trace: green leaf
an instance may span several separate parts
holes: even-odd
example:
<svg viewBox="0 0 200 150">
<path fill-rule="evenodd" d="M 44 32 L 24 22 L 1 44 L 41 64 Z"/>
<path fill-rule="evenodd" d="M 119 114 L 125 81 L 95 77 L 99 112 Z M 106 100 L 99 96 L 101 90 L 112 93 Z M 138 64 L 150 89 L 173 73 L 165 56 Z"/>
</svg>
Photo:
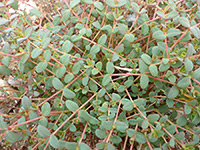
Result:
<svg viewBox="0 0 200 150">
<path fill-rule="evenodd" d="M 78 74 L 80 70 L 81 66 L 81 64 L 80 63 L 76 63 L 72 68 L 72 72 L 75 74 Z"/>
<path fill-rule="evenodd" d="M 141 29 L 143 35 L 145 35 L 149 34 L 149 26 L 145 23 L 143 23 Z"/>
<path fill-rule="evenodd" d="M 193 72 L 192 77 L 198 80 L 200 77 L 200 68 L 197 69 Z"/>
<path fill-rule="evenodd" d="M 61 10 L 62 18 L 62 19 L 64 22 L 68 20 L 71 14 L 70 10 L 63 10 L 62 12 Z"/>
<path fill-rule="evenodd" d="M 124 44 L 122 44 L 118 46 L 116 50 L 116 52 L 121 53 L 124 51 Z"/>
<path fill-rule="evenodd" d="M 95 22 L 93 22 L 92 25 L 98 29 L 102 28 L 101 27 L 100 23 L 97 21 Z"/>
<path fill-rule="evenodd" d="M 66 66 L 67 68 L 70 61 L 70 56 L 71 58 L 70 54 L 64 54 L 66 55 L 62 55 L 60 58 L 60 62 Z"/>
<path fill-rule="evenodd" d="M 112 94 L 112 100 L 117 101 L 121 99 L 121 96 L 119 94 L 113 93 Z"/>
<path fill-rule="evenodd" d="M 50 144 L 52 147 L 57 149 L 60 148 L 60 143 L 56 136 L 52 135 L 50 137 Z"/>
<path fill-rule="evenodd" d="M 162 60 L 163 64 L 166 64 L 164 65 L 168 64 L 169 60 L 170 59 L 163 58 Z"/>
<path fill-rule="evenodd" d="M 167 98 L 166 103 L 169 108 L 172 108 L 174 105 L 174 101 L 170 99 L 168 99 Z"/>
<path fill-rule="evenodd" d="M 175 86 L 174 86 L 169 90 L 169 94 L 168 92 L 167 97 L 170 99 L 176 98 L 179 93 L 179 91 L 177 87 Z"/>
<path fill-rule="evenodd" d="M 106 90 L 104 89 L 100 89 L 98 93 L 98 97 L 100 98 L 104 96 L 106 92 Z"/>
<path fill-rule="evenodd" d="M 89 77 L 87 76 L 82 79 L 82 84 L 85 86 L 87 86 L 89 79 Z"/>
<path fill-rule="evenodd" d="M 162 72 L 163 72 L 169 69 L 170 68 L 170 64 L 166 64 L 162 63 L 159 67 L 159 71 Z"/>
<path fill-rule="evenodd" d="M 142 89 L 148 88 L 147 87 L 149 83 L 149 77 L 143 74 L 142 74 L 140 78 L 140 85 Z"/>
<path fill-rule="evenodd" d="M 174 75 L 170 75 L 168 78 L 168 79 L 170 82 L 175 83 L 176 81 L 176 76 Z"/>
<path fill-rule="evenodd" d="M 1 60 L 2 64 L 6 66 L 7 68 L 9 66 L 11 58 L 10 56 L 7 56 L 5 57 Z"/>
<path fill-rule="evenodd" d="M 119 55 L 116 53 L 114 53 L 112 59 L 113 62 L 115 62 L 119 59 Z"/>
<path fill-rule="evenodd" d="M 106 0 L 106 4 L 111 7 L 115 7 L 115 1 L 113 0 Z"/>
<path fill-rule="evenodd" d="M 90 54 L 95 54 L 99 52 L 100 51 L 100 47 L 97 45 L 93 45 L 90 50 Z"/>
<path fill-rule="evenodd" d="M 161 11 L 157 11 L 157 15 L 162 18 L 165 19 L 165 14 Z"/>
<path fill-rule="evenodd" d="M 114 66 L 112 62 L 107 62 L 106 69 L 107 73 L 110 74 L 114 73 Z"/>
<path fill-rule="evenodd" d="M 104 45 L 107 40 L 107 38 L 106 34 L 104 34 L 99 38 L 98 43 L 98 44 L 103 45 Z"/>
<path fill-rule="evenodd" d="M 146 99 L 140 98 L 134 100 L 134 104 L 139 107 L 141 106 L 145 106 L 146 104 Z"/>
<path fill-rule="evenodd" d="M 64 79 L 65 83 L 69 83 L 74 77 L 75 76 L 71 73 L 70 73 L 66 75 Z"/>
<path fill-rule="evenodd" d="M 0 115 L 0 128 L 3 129 L 7 129 L 8 127 L 7 123 L 4 121 L 3 116 Z"/>
<path fill-rule="evenodd" d="M 42 105 L 41 110 L 44 116 L 48 116 L 49 115 L 51 111 L 51 107 L 49 103 L 47 102 L 46 102 Z"/>
<path fill-rule="evenodd" d="M 160 30 L 156 31 L 155 31 L 152 36 L 154 36 L 152 37 L 158 40 L 164 40 L 166 37 L 162 31 Z"/>
<path fill-rule="evenodd" d="M 150 123 L 155 123 L 157 121 L 159 121 L 157 120 L 161 117 L 157 114 L 151 114 L 146 118 L 148 119 Z"/>
<path fill-rule="evenodd" d="M 28 38 L 32 33 L 33 32 L 33 28 L 31 27 L 30 27 L 26 29 L 24 33 L 24 36 Z"/>
<path fill-rule="evenodd" d="M 73 124 L 70 125 L 70 130 L 71 132 L 75 132 L 76 130 L 76 126 Z"/>
<path fill-rule="evenodd" d="M 144 129 L 148 128 L 149 124 L 148 119 L 144 119 L 142 123 L 142 126 L 140 126 Z"/>
<path fill-rule="evenodd" d="M 121 7 L 127 4 L 127 1 L 121 0 L 119 0 L 118 5 L 117 3 L 117 7 Z"/>
<path fill-rule="evenodd" d="M 84 119 L 85 121 L 89 121 L 91 119 L 91 115 L 85 110 L 80 110 L 79 114 L 80 118 Z"/>
<path fill-rule="evenodd" d="M 49 64 L 45 61 L 46 62 L 40 62 L 36 67 L 36 71 L 39 73 L 45 70 L 48 65 Z"/>
<path fill-rule="evenodd" d="M 181 88 L 185 88 L 190 85 L 191 81 L 191 77 L 186 77 L 182 78 L 182 79 L 178 81 L 177 86 Z"/>
<path fill-rule="evenodd" d="M 74 0 L 70 2 L 70 7 L 72 8 L 79 4 L 80 2 L 80 0 Z"/>
<path fill-rule="evenodd" d="M 65 148 L 68 150 L 76 150 L 76 149 L 78 145 L 78 143 L 74 142 L 68 142 L 65 144 Z"/>
<path fill-rule="evenodd" d="M 188 19 L 184 17 L 179 17 L 178 20 L 181 25 L 187 28 L 191 27 L 190 26 L 190 23 Z"/>
<path fill-rule="evenodd" d="M 39 120 L 39 124 L 45 127 L 47 126 L 48 122 L 47 118 L 43 117 L 45 118 L 43 118 Z M 24 122 L 25 122 L 25 121 L 24 120 Z"/>
<path fill-rule="evenodd" d="M 137 132 L 137 131 L 134 130 L 129 128 L 129 129 L 126 130 L 126 132 L 130 138 L 131 138 L 138 133 Z"/>
<path fill-rule="evenodd" d="M 148 67 L 144 61 L 143 60 L 139 60 L 139 69 L 141 73 L 148 72 Z"/>
<path fill-rule="evenodd" d="M 200 11 L 197 11 L 196 14 L 199 19 L 200 19 Z"/>
<path fill-rule="evenodd" d="M 113 122 L 111 121 L 102 121 L 101 126 L 101 128 L 107 130 L 111 130 L 113 126 Z"/>
<path fill-rule="evenodd" d="M 28 38 L 18 38 L 17 41 L 18 45 L 19 44 L 26 40 Z"/>
<path fill-rule="evenodd" d="M 78 108 L 79 110 L 79 106 L 77 105 L 78 104 L 70 100 L 67 100 L 65 103 L 66 106 L 70 111 L 75 112 Z"/>
<path fill-rule="evenodd" d="M 73 44 L 68 40 L 66 40 L 62 46 L 62 51 L 66 53 L 70 52 L 73 47 Z"/>
<path fill-rule="evenodd" d="M 181 126 L 185 126 L 187 122 L 187 120 L 183 114 L 182 116 L 181 116 L 177 119 L 176 123 Z"/>
<path fill-rule="evenodd" d="M 110 138 L 110 142 L 115 143 L 113 144 L 118 144 L 122 142 L 122 140 L 120 136 L 114 135 L 116 136 L 111 136 Z"/>
<path fill-rule="evenodd" d="M 0 26 L 5 24 L 10 20 L 8 20 L 4 18 L 3 18 L 1 19 L 0 20 Z"/>
<path fill-rule="evenodd" d="M 98 138 L 103 139 L 107 136 L 107 133 L 105 131 L 98 129 L 96 129 L 95 133 Z"/>
<path fill-rule="evenodd" d="M 45 50 L 43 58 L 48 62 L 51 58 L 51 51 L 49 50 Z"/>
<path fill-rule="evenodd" d="M 11 74 L 11 70 L 6 67 L 7 66 L 1 65 L 0 66 L 0 74 L 5 75 L 10 75 Z"/>
<path fill-rule="evenodd" d="M 21 101 L 23 107 L 25 108 L 23 109 L 29 109 L 32 105 L 31 100 L 26 96 L 25 95 L 22 99 L 22 103 Z"/>
<path fill-rule="evenodd" d="M 46 37 L 42 40 L 41 45 L 43 48 L 44 49 L 48 47 L 50 43 L 51 39 L 52 38 Z"/>
<path fill-rule="evenodd" d="M 133 109 L 133 104 L 130 100 L 129 102 L 126 102 L 123 107 L 124 110 L 127 111 L 132 111 Z"/>
<path fill-rule="evenodd" d="M 93 4 L 93 1 L 91 0 L 82 0 L 84 3 L 89 4 Z"/>
<path fill-rule="evenodd" d="M 176 36 L 181 34 L 180 30 L 179 29 L 171 28 L 167 31 L 167 36 L 168 38 Z"/>
<path fill-rule="evenodd" d="M 181 132 L 177 133 L 175 136 L 174 134 L 175 139 L 177 139 L 179 141 L 183 140 L 185 136 L 185 133 L 184 132 Z"/>
<path fill-rule="evenodd" d="M 109 83 L 111 79 L 110 80 L 110 75 L 108 74 L 106 74 L 103 79 L 102 81 L 102 85 L 105 86 Z"/>
<path fill-rule="evenodd" d="M 184 107 L 184 111 L 186 115 L 187 113 L 187 115 L 191 113 L 192 111 L 192 109 L 187 103 Z"/>
<path fill-rule="evenodd" d="M 191 40 L 191 36 L 190 32 L 187 32 L 185 36 L 181 39 L 181 42 L 189 42 L 187 41 Z"/>
<path fill-rule="evenodd" d="M 169 142 L 170 147 L 174 148 L 175 146 L 175 141 L 173 137 L 172 137 Z"/>
<path fill-rule="evenodd" d="M 38 17 L 41 17 L 41 14 L 39 10 L 37 9 L 31 9 L 30 12 L 31 15 L 34 15 Z"/>
<path fill-rule="evenodd" d="M 25 64 L 27 61 L 29 57 L 29 54 L 23 54 L 20 61 L 22 64 Z"/>
<path fill-rule="evenodd" d="M 95 75 L 99 73 L 99 70 L 95 68 L 93 68 L 92 71 L 92 75 Z"/>
<path fill-rule="evenodd" d="M 55 76 L 52 81 L 52 83 L 53 87 L 57 90 L 60 90 L 64 88 L 64 87 L 63 83 L 57 78 Z"/>
<path fill-rule="evenodd" d="M 134 42 L 135 38 L 133 34 L 129 33 L 127 34 L 125 34 L 125 39 L 129 41 L 130 42 Z"/>
<path fill-rule="evenodd" d="M 152 59 L 149 55 L 145 54 L 142 54 L 141 57 L 144 62 L 149 65 L 151 64 L 152 60 Z"/>
<path fill-rule="evenodd" d="M 190 59 L 186 58 L 184 62 L 185 69 L 188 73 L 189 72 L 193 70 L 193 63 Z"/>
<path fill-rule="evenodd" d="M 71 99 L 75 97 L 77 95 L 75 93 L 67 88 L 66 87 L 63 91 L 63 95 L 67 98 Z"/>
<path fill-rule="evenodd" d="M 51 133 L 50 132 L 47 128 L 41 125 L 38 125 L 37 130 L 38 134 L 42 137 L 45 138 L 49 136 L 50 136 Z"/>
<path fill-rule="evenodd" d="M 126 25 L 124 24 L 119 23 L 118 25 L 118 29 L 121 34 L 125 35 L 127 33 L 128 29 Z"/>
<path fill-rule="evenodd" d="M 149 68 L 151 74 L 155 77 L 158 75 L 158 70 L 156 65 L 150 65 Z"/>
<path fill-rule="evenodd" d="M 13 143 L 14 143 L 21 140 L 22 138 L 22 136 L 20 134 L 12 132 L 13 131 L 7 131 L 4 136 L 8 142 Z"/>
<path fill-rule="evenodd" d="M 189 43 L 186 56 L 188 57 L 193 55 L 195 53 L 194 46 L 190 43 Z"/>
<path fill-rule="evenodd" d="M 61 67 L 56 70 L 56 75 L 58 78 L 62 78 L 63 76 L 66 72 L 66 67 Z"/>
<path fill-rule="evenodd" d="M 139 132 L 137 132 L 135 140 L 139 143 L 142 144 L 146 143 L 146 140 L 143 134 Z"/>
<path fill-rule="evenodd" d="M 100 10 L 103 10 L 104 9 L 104 5 L 100 2 L 96 2 L 95 1 L 94 6 Z"/>
<path fill-rule="evenodd" d="M 98 119 L 94 118 L 96 117 L 90 116 L 89 123 L 95 125 L 97 125 L 99 123 Z"/>
<path fill-rule="evenodd" d="M 133 2 L 132 1 L 131 6 L 132 8 L 135 13 L 139 14 L 140 7 L 139 7 L 137 3 Z"/>
<path fill-rule="evenodd" d="M 79 146 L 80 148 L 80 150 L 91 150 L 89 146 L 86 144 L 82 142 L 81 142 Z"/>
<path fill-rule="evenodd" d="M 43 50 L 43 49 L 36 48 L 34 49 L 33 50 L 31 54 L 31 56 L 33 59 L 36 58 L 42 54 Z"/>
<path fill-rule="evenodd" d="M 88 28 L 86 30 L 86 36 L 89 37 L 92 35 L 92 30 Z"/>
<path fill-rule="evenodd" d="M 177 11 L 174 11 L 170 12 L 167 16 L 168 21 L 170 19 L 176 18 L 174 17 L 178 16 L 178 12 Z"/>
<path fill-rule="evenodd" d="M 112 29 L 111 25 L 105 25 L 100 29 L 102 30 L 106 30 L 110 33 L 112 33 Z"/>
<path fill-rule="evenodd" d="M 109 150 L 116 150 L 116 149 L 112 144 L 108 143 L 106 144 L 106 148 L 104 149 Z"/>
<path fill-rule="evenodd" d="M 191 27 L 190 30 L 197 39 L 200 40 L 200 31 L 198 27 Z"/>
</svg>

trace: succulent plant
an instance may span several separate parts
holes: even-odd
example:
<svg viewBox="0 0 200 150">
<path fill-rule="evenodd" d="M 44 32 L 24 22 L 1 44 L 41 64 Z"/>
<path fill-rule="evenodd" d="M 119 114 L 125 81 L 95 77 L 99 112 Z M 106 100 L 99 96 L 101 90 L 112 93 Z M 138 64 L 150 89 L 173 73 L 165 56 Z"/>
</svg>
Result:
<svg viewBox="0 0 200 150">
<path fill-rule="evenodd" d="M 2 34 L 12 32 L 15 36 L 4 42 L 0 52 L 1 56 L 0 74 L 7 77 L 12 76 L 19 85 L 12 96 L 2 89 L 6 94 L 6 99 L 10 101 L 18 100 L 18 105 L 14 106 L 13 113 L 0 114 L 0 137 L 4 140 L 3 144 L 8 147 L 15 143 L 23 143 L 29 149 L 66 149 L 70 150 L 83 149 L 105 149 L 109 150 L 120 149 L 156 149 L 198 149 L 200 134 L 200 71 L 199 67 L 200 47 L 200 22 L 199 2 L 194 0 L 178 1 L 174 0 L 164 1 L 147 1 L 142 5 L 136 2 L 121 0 L 109 0 L 103 1 L 81 0 L 64 1 L 63 5 L 54 5 L 57 13 L 49 15 L 37 8 L 30 9 L 30 14 L 25 13 L 21 14 L 16 13 L 10 14 L 7 10 L 11 8 L 17 10 L 17 0 L 0 1 L 1 15 L 0 24 Z M 13 69 L 9 67 L 14 61 L 18 65 Z M 31 21 L 30 15 L 36 17 L 37 21 Z M 0 99 L 5 101 L 5 97 Z"/>
</svg>

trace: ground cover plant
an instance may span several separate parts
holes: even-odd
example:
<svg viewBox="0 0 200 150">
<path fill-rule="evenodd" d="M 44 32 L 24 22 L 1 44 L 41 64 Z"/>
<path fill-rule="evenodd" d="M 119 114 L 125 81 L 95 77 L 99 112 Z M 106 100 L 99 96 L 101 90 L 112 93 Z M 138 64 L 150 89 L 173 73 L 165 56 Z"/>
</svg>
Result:
<svg viewBox="0 0 200 150">
<path fill-rule="evenodd" d="M 54 5 L 56 14 L 47 14 L 37 8 L 33 8 L 29 14 L 9 13 L 9 8 L 18 9 L 17 1 L 7 0 L 0 2 L 1 16 L 0 22 L 1 34 L 12 33 L 14 34 L 2 43 L 0 53 L 0 72 L 2 79 L 11 76 L 17 83 L 17 87 L 12 95 L 1 86 L 4 96 L 0 98 L 1 102 L 6 101 L 17 101 L 18 105 L 14 107 L 14 111 L 7 114 L 0 114 L 0 139 L 6 149 L 17 143 L 23 148 L 34 149 L 62 149 L 75 150 L 104 149 L 108 150 L 121 149 L 144 149 L 149 150 L 198 149 L 200 134 L 200 59 L 200 41 L 200 0 L 192 0 L 144 1 L 144 3 L 121 0 L 94 1 L 90 0 L 78 0 L 66 1 L 61 5 Z M 14 69 L 10 67 L 13 63 L 17 64 Z M 32 17 L 37 18 L 32 21 Z"/>
</svg>

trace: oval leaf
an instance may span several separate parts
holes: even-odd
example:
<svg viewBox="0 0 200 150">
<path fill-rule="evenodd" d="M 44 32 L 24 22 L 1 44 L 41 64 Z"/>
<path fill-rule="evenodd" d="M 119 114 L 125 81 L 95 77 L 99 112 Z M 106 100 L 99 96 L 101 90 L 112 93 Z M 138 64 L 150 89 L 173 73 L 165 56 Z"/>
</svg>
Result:
<svg viewBox="0 0 200 150">
<path fill-rule="evenodd" d="M 55 78 L 57 77 L 53 78 L 52 83 L 53 87 L 57 90 L 61 90 L 64 86 L 62 82 L 57 78 Z"/>
<path fill-rule="evenodd" d="M 55 148 L 57 149 L 60 148 L 60 143 L 56 136 L 52 135 L 50 137 L 50 145 Z"/>
<path fill-rule="evenodd" d="M 186 77 L 182 78 L 179 82 L 178 80 L 177 86 L 181 88 L 185 88 L 190 85 L 191 81 L 191 77 Z"/>
<path fill-rule="evenodd" d="M 144 89 L 148 86 L 149 82 L 149 77 L 147 77 L 147 76 L 143 74 L 142 76 L 141 74 L 140 81 L 140 85 L 142 89 Z"/>
<path fill-rule="evenodd" d="M 170 90 L 167 96 L 170 100 L 171 99 L 176 98 L 176 97 L 179 93 L 179 91 L 177 87 L 175 86 L 173 86 Z"/>
<path fill-rule="evenodd" d="M 70 111 L 74 112 L 80 107 L 77 105 L 78 104 L 70 100 L 68 100 L 65 102 L 66 106 Z"/>
<path fill-rule="evenodd" d="M 71 99 L 75 97 L 77 95 L 75 93 L 67 88 L 66 87 L 63 91 L 63 95 L 67 98 Z"/>
</svg>

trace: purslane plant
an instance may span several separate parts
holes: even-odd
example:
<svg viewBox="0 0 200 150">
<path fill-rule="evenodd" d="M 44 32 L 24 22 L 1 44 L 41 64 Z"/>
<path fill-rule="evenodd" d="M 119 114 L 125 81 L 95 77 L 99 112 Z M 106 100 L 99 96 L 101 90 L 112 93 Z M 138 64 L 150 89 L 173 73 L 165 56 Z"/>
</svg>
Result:
<svg viewBox="0 0 200 150">
<path fill-rule="evenodd" d="M 122 0 L 112 0 L 102 1 L 82 0 L 64 1 L 64 5 L 55 4 L 56 14 L 46 14 L 41 10 L 34 8 L 28 14 L 8 13 L 9 8 L 18 9 L 17 1 L 8 0 L 0 3 L 1 14 L 0 25 L 2 35 L 11 32 L 13 36 L 4 41 L 0 52 L 1 56 L 0 71 L 1 76 L 12 76 L 18 83 L 17 92 L 9 95 L 1 88 L 5 95 L 0 100 L 18 101 L 20 105 L 15 106 L 15 112 L 7 114 L 0 114 L 0 136 L 5 146 L 9 147 L 16 143 L 22 143 L 29 149 L 66 149 L 70 150 L 85 149 L 105 149 L 109 150 L 120 149 L 165 149 L 198 149 L 200 134 L 200 70 L 199 66 L 200 48 L 200 10 L 199 1 L 194 0 L 147 1 L 143 4 Z M 14 69 L 10 67 L 13 63 L 18 63 Z M 38 19 L 31 20 L 33 16 Z"/>
</svg>

